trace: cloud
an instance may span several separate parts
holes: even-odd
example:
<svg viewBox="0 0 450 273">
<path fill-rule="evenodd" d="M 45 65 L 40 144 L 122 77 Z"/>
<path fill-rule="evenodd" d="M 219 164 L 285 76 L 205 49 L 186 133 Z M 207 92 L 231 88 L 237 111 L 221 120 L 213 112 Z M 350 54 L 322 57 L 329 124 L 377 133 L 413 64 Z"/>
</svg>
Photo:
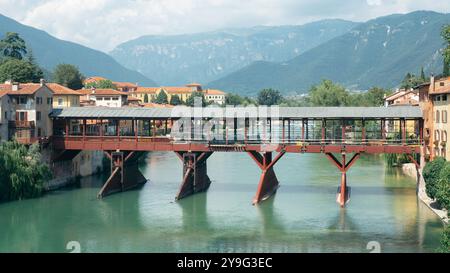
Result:
<svg viewBox="0 0 450 273">
<path fill-rule="evenodd" d="M 357 21 L 365 21 L 372 18 L 393 13 L 403 13 L 421 9 L 450 12 L 450 5 L 447 0 L 437 0 L 431 1 L 417 0 L 310 0 L 160 0 L 0 0 L 0 13 L 26 24 L 42 29 L 59 38 L 80 43 L 84 45 L 105 51 L 113 49 L 117 44 L 144 35 L 155 34 L 174 34 L 199 32 L 231 27 L 246 27 L 258 25 L 302 24 L 308 22 L 328 18 L 339 18 Z"/>
</svg>

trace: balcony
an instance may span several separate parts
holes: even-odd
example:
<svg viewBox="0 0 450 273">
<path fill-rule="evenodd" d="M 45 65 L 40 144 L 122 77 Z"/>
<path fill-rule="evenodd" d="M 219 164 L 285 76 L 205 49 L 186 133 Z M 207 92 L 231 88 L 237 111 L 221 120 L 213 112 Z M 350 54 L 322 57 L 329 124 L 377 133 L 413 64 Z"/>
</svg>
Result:
<svg viewBox="0 0 450 273">
<path fill-rule="evenodd" d="M 34 128 L 35 126 L 35 122 L 33 121 L 21 121 L 17 120 L 15 121 L 9 121 L 9 127 L 12 128 Z"/>
</svg>

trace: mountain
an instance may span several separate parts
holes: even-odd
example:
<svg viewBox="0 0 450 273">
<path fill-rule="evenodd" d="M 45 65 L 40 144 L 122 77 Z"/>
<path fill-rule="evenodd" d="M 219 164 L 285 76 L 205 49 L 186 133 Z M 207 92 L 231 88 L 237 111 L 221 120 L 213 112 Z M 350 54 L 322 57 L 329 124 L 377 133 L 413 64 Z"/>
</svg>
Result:
<svg viewBox="0 0 450 273">
<path fill-rule="evenodd" d="M 250 28 L 240 28 L 228 29 L 212 32 L 192 34 L 165 36 L 145 36 L 124 43 L 115 48 L 110 54 L 120 63 L 127 67 L 138 71 L 164 85 L 185 84 L 189 82 L 199 82 L 204 83 L 217 79 L 259 60 L 278 62 L 288 60 L 316 46 L 342 34 L 354 27 L 357 23 L 341 20 L 325 20 L 300 26 L 281 26 L 273 27 L 261 26 Z"/>
<path fill-rule="evenodd" d="M 286 62 L 256 62 L 218 80 L 208 83 L 209 87 L 227 90 L 243 94 L 254 94 L 263 88 L 276 88 L 283 92 L 290 92 L 305 93 L 313 85 L 324 79 L 330 79 L 340 83 L 349 88 L 363 90 L 376 86 L 391 88 L 396 87 L 408 72 L 419 74 L 422 65 L 427 74 L 438 74 L 442 72 L 442 58 L 440 50 L 443 46 L 443 41 L 440 36 L 441 29 L 444 24 L 450 23 L 450 14 L 446 14 L 424 11 L 419 11 L 407 14 L 397 14 L 378 18 L 359 25 L 347 33 L 335 38 L 312 49 Z"/>
<path fill-rule="evenodd" d="M 7 32 L 17 32 L 26 41 L 27 46 L 31 48 L 34 56 L 39 65 L 46 70 L 52 70 L 57 65 L 61 63 L 68 63 L 78 66 L 81 72 L 86 76 L 101 76 L 116 81 L 120 81 L 135 82 L 144 85 L 155 86 L 156 83 L 138 72 L 125 68 L 108 55 L 102 52 L 88 48 L 78 44 L 58 39 L 41 30 L 21 24 L 11 19 L 0 14 L 0 38 Z"/>
</svg>

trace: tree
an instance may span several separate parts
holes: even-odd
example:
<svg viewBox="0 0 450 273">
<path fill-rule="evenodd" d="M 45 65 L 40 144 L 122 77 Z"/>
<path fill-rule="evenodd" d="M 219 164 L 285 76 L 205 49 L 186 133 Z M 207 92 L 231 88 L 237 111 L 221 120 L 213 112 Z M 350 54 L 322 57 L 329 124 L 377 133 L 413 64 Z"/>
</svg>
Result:
<svg viewBox="0 0 450 273">
<path fill-rule="evenodd" d="M 106 80 L 101 80 L 97 82 L 86 83 L 85 88 L 89 89 L 93 88 L 100 89 L 112 89 L 117 90 L 116 84 L 115 86 L 111 80 L 104 79 Z"/>
<path fill-rule="evenodd" d="M 274 105 L 279 105 L 282 101 L 283 98 L 281 94 L 278 90 L 270 89 L 263 89 L 258 93 L 257 100 L 259 105 L 265 105 L 269 106 Z"/>
<path fill-rule="evenodd" d="M 349 104 L 349 94 L 342 85 L 335 84 L 330 80 L 323 80 L 321 83 L 312 87 L 309 92 L 311 102 L 313 106 L 345 106 Z"/>
<path fill-rule="evenodd" d="M 157 94 L 156 98 L 154 98 L 152 102 L 154 103 L 161 104 L 167 104 L 168 102 L 168 98 L 167 94 L 163 91 L 162 90 Z"/>
<path fill-rule="evenodd" d="M 77 67 L 73 65 L 69 64 L 59 64 L 55 69 L 53 73 L 53 80 L 57 83 L 69 88 L 76 90 L 81 89 L 83 86 L 83 75 L 82 75 Z"/>
<path fill-rule="evenodd" d="M 243 105 L 244 101 L 244 98 L 243 98 L 237 94 L 229 93 L 228 93 L 225 98 L 225 104 L 227 105 L 231 105 L 235 106 L 239 105 Z"/>
<path fill-rule="evenodd" d="M 194 91 L 196 92 L 192 92 L 192 94 L 188 97 L 186 101 L 186 105 L 189 106 L 193 107 L 195 103 L 195 98 L 201 98 L 202 106 L 206 106 L 206 100 L 203 93 L 202 92 Z"/>
<path fill-rule="evenodd" d="M 440 242 L 440 247 L 438 250 L 439 252 L 444 253 L 450 253 L 450 226 L 446 226 L 442 234 Z"/>
<path fill-rule="evenodd" d="M 33 145 L 28 148 L 27 147 L 16 142 L 5 142 L 0 145 L 0 202 L 4 201 L 17 200 L 36 197 L 43 194 L 43 183 L 51 178 L 51 173 L 49 168 L 46 164 L 42 163 L 38 145 Z"/>
<path fill-rule="evenodd" d="M 444 209 L 450 210 L 450 162 L 446 162 L 444 166 L 440 172 L 438 181 L 436 185 L 436 188 L 435 197 L 441 208 L 446 208 Z"/>
<path fill-rule="evenodd" d="M 421 74 L 420 78 L 422 82 L 426 82 L 427 80 L 426 76 L 425 75 L 424 68 L 422 65 L 421 70 Z"/>
<path fill-rule="evenodd" d="M 11 32 L 7 32 L 5 38 L 1 40 L 0 41 L 0 53 L 3 57 L 16 59 L 20 60 L 24 59 L 23 58 L 27 53 L 27 49 L 25 41 L 20 37 L 18 33 Z"/>
<path fill-rule="evenodd" d="M 401 83 L 400 88 L 405 89 L 407 90 L 415 87 L 425 82 L 427 80 L 420 77 L 415 76 L 415 75 L 408 72 L 405 76 Z"/>
<path fill-rule="evenodd" d="M 144 97 L 144 103 L 149 103 L 149 99 L 148 94 L 145 94 Z"/>
<path fill-rule="evenodd" d="M 173 105 L 181 105 L 182 103 L 182 102 L 179 96 L 175 94 L 176 95 L 172 95 L 170 100 L 170 104 Z"/>
<path fill-rule="evenodd" d="M 440 172 L 446 163 L 445 159 L 441 157 L 437 157 L 432 161 L 427 163 L 423 171 L 423 176 L 425 180 L 426 184 L 426 192 L 429 197 L 433 199 L 436 197 L 437 187 L 438 179 L 439 181 Z"/>
<path fill-rule="evenodd" d="M 448 25 L 444 25 L 441 32 L 441 35 L 443 39 L 445 44 L 445 48 L 443 49 L 443 53 L 442 53 L 444 58 L 443 63 L 444 66 L 443 71 L 443 76 L 445 77 L 450 76 L 450 24 Z"/>
<path fill-rule="evenodd" d="M 384 99 L 385 95 L 390 95 L 392 92 L 390 90 L 386 90 L 382 88 L 377 87 L 373 87 L 366 93 L 365 94 L 365 100 L 367 103 L 368 104 L 364 106 L 383 106 L 384 102 Z"/>
<path fill-rule="evenodd" d="M 8 59 L 0 65 L 0 82 L 3 82 L 7 80 L 11 80 L 17 82 L 23 83 L 32 82 L 39 82 L 42 77 L 43 79 L 43 73 L 41 69 L 37 65 L 33 64 L 26 60 L 12 59 Z"/>
</svg>

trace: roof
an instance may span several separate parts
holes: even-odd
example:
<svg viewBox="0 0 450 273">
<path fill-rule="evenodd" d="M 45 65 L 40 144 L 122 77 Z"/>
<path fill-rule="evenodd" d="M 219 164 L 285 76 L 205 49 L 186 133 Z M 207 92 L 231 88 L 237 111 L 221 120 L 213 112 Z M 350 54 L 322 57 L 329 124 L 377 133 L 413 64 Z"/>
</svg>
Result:
<svg viewBox="0 0 450 273">
<path fill-rule="evenodd" d="M 195 83 L 191 83 L 185 85 L 188 87 L 198 87 L 202 85 L 199 83 L 193 82 Z"/>
<path fill-rule="evenodd" d="M 400 90 L 390 95 L 385 98 L 386 101 L 390 101 L 394 100 L 403 96 L 405 96 L 411 93 L 418 94 L 414 91 L 412 90 Z"/>
<path fill-rule="evenodd" d="M 113 82 L 114 85 L 119 88 L 126 87 L 133 87 L 137 88 L 138 86 L 137 84 L 128 82 Z"/>
<path fill-rule="evenodd" d="M 174 106 L 169 104 L 165 104 L 149 103 L 143 103 L 142 105 L 143 107 L 152 108 L 173 108 Z"/>
<path fill-rule="evenodd" d="M 91 76 L 93 77 L 89 77 L 84 80 L 84 83 L 88 83 L 97 82 L 104 80 L 108 80 L 106 78 L 98 76 Z"/>
<path fill-rule="evenodd" d="M 134 97 L 128 96 L 127 100 L 130 101 L 141 101 L 141 99 Z"/>
<path fill-rule="evenodd" d="M 139 87 L 134 91 L 130 92 L 130 94 L 137 93 L 155 93 L 161 89 L 160 87 Z"/>
<path fill-rule="evenodd" d="M 188 87 L 160 87 L 169 93 L 191 93 L 193 92 L 192 88 Z"/>
<path fill-rule="evenodd" d="M 220 90 L 212 89 L 208 89 L 205 91 L 206 95 L 225 95 L 226 93 Z"/>
<path fill-rule="evenodd" d="M 7 94 L 7 91 L 4 91 L 0 90 L 0 98 Z"/>
<path fill-rule="evenodd" d="M 55 83 L 48 83 L 46 84 L 55 95 L 76 95 L 80 96 L 83 94 L 74 90 L 59 84 Z"/>
<path fill-rule="evenodd" d="M 112 89 L 82 89 L 77 91 L 84 95 L 128 95 L 128 93 Z"/>
<path fill-rule="evenodd" d="M 0 84 L 0 89 L 1 91 L 5 91 L 10 95 L 32 95 L 38 90 L 42 87 L 41 84 L 37 83 L 20 83 L 19 86 L 19 90 L 15 91 L 12 91 L 12 84 Z"/>
<path fill-rule="evenodd" d="M 417 119 L 423 117 L 420 107 L 416 106 L 398 106 L 394 107 L 279 107 L 267 108 L 271 111 L 279 110 L 279 113 L 274 112 L 279 118 L 290 118 L 294 119 L 309 118 L 314 119 L 327 118 L 334 119 L 347 118 L 351 119 L 390 118 L 402 118 Z M 130 108 L 124 107 L 118 108 L 96 107 L 72 107 L 60 109 L 54 109 L 51 115 L 52 117 L 69 118 L 121 118 L 125 119 L 140 118 L 178 118 L 183 116 L 184 111 L 192 112 L 194 108 L 183 106 L 179 107 L 169 108 L 166 107 L 162 108 L 151 107 L 147 108 Z M 203 117 L 213 117 L 217 111 L 225 111 L 226 108 L 212 107 L 203 108 Z M 247 110 L 249 114 L 257 112 L 243 106 L 241 109 Z M 210 115 L 209 112 L 215 112 Z"/>
</svg>

